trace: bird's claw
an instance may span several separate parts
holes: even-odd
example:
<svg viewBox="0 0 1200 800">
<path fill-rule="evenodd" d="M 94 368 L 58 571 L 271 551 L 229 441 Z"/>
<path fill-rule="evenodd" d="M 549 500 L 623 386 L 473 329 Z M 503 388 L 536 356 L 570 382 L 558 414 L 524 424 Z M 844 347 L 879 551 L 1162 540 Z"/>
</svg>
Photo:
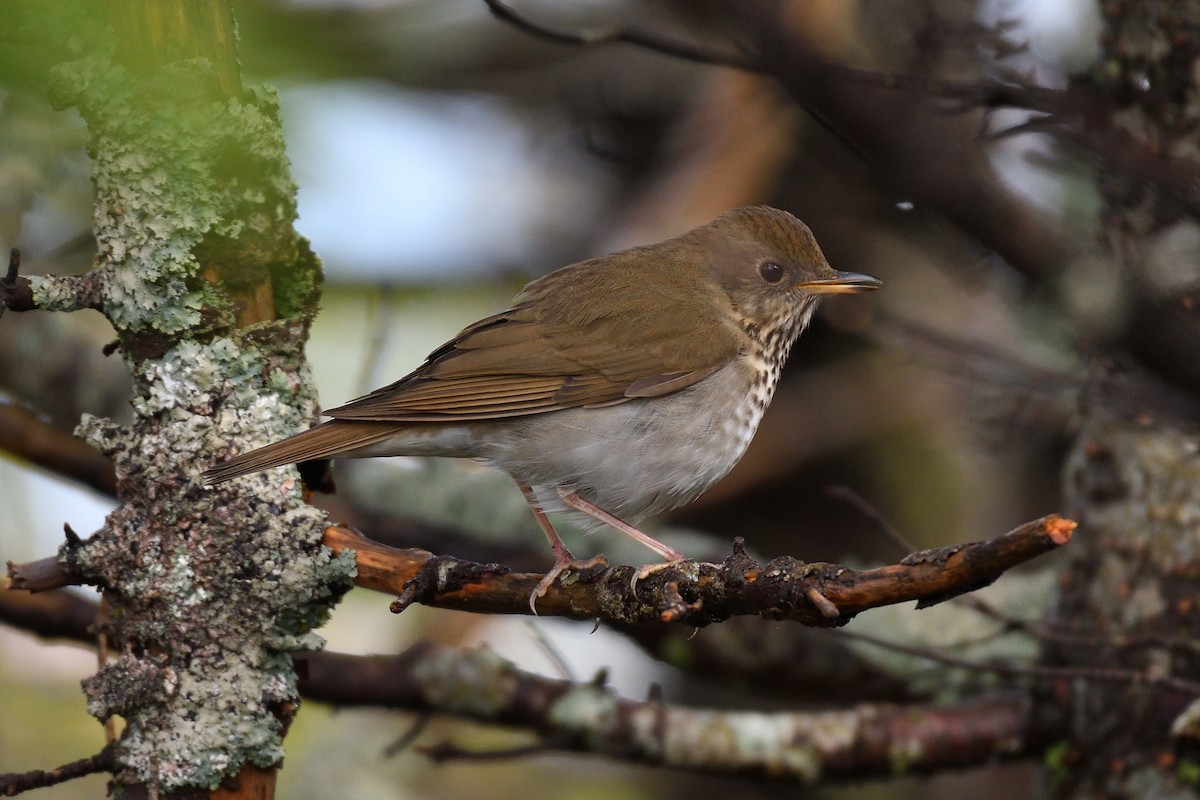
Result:
<svg viewBox="0 0 1200 800">
<path fill-rule="evenodd" d="M 662 570 L 673 567 L 685 560 L 687 560 L 682 557 L 661 562 L 643 565 L 635 569 L 630 585 L 632 591 L 636 593 L 638 583 L 653 574 Z"/>
<path fill-rule="evenodd" d="M 545 595 L 561 574 L 568 571 L 580 571 L 602 567 L 607 568 L 609 563 L 606 557 L 602 554 L 586 560 L 580 560 L 572 557 L 560 558 L 535 587 L 529 598 L 529 605 L 534 615 L 538 614 L 536 607 L 536 601 Z"/>
</svg>

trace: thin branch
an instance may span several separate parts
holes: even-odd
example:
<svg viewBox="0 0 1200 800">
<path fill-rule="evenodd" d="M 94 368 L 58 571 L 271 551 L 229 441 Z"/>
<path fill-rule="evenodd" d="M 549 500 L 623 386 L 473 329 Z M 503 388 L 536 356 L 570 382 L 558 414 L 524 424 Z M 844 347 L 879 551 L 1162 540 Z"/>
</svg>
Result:
<svg viewBox="0 0 1200 800">
<path fill-rule="evenodd" d="M 841 485 L 828 485 L 824 490 L 826 495 L 832 498 L 843 501 L 855 507 L 871 526 L 877 530 L 886 540 L 893 544 L 900 554 L 906 554 L 913 550 L 913 546 L 891 523 L 882 512 L 849 486 Z"/>
<path fill-rule="evenodd" d="M 534 642 L 555 668 L 556 672 L 564 679 L 574 682 L 578 682 L 578 677 L 571 668 L 564 655 L 549 637 L 545 628 L 527 620 L 523 623 Z"/>
<path fill-rule="evenodd" d="M 558 580 L 537 603 L 538 614 L 583 619 L 599 618 L 618 623 L 672 622 L 699 627 L 737 615 L 754 615 L 821 626 L 838 626 L 868 608 L 915 600 L 925 607 L 990 584 L 1008 569 L 1069 542 L 1075 522 L 1053 515 L 1025 524 L 995 539 L 918 552 L 895 565 L 860 571 L 829 563 L 808 564 L 786 556 L 761 566 L 748 557 L 739 544 L 723 565 L 688 561 L 659 570 L 631 588 L 634 568 L 622 566 L 587 571 Z M 392 609 L 400 612 L 412 602 L 483 613 L 529 614 L 528 597 L 542 576 L 532 573 L 515 573 L 501 565 L 469 562 L 414 549 L 402 550 L 381 545 L 346 527 L 327 527 L 324 542 L 336 552 L 348 549 L 357 551 L 358 585 L 399 596 Z"/>
<path fill-rule="evenodd" d="M 908 644 L 862 632 L 846 630 L 840 634 L 889 650 L 926 659 L 943 665 L 975 671 L 1015 676 L 1025 676 L 1045 680 L 1083 680 L 1132 685 L 1147 685 L 1176 691 L 1193 696 L 1200 696 L 1200 683 L 1170 675 L 1160 674 L 1152 670 L 1132 670 L 1120 668 L 1071 667 L 1051 667 L 1022 665 L 993 660 L 978 661 L 933 650 L 929 648 Z"/>
<path fill-rule="evenodd" d="M 35 308 L 32 296 L 31 284 L 27 278 L 18 275 L 21 262 L 21 251 L 15 247 L 10 250 L 10 256 L 6 273 L 4 279 L 0 281 L 0 318 L 5 310 L 24 311 Z"/>
<path fill-rule="evenodd" d="M 436 744 L 417 747 L 416 751 L 438 764 L 450 761 L 469 761 L 480 762 L 512 760 L 552 752 L 557 749 L 552 742 L 544 742 L 495 750 L 478 750 L 466 748 L 448 741 L 444 741 Z"/>
<path fill-rule="evenodd" d="M 6 286 L 11 287 L 15 285 L 17 279 L 21 261 L 21 254 L 19 248 L 13 247 L 10 251 L 10 257 L 7 271 L 3 282 Z"/>
<path fill-rule="evenodd" d="M 92 774 L 112 771 L 115 765 L 115 745 L 109 744 L 98 753 L 90 757 L 66 764 L 51 770 L 35 770 L 23 773 L 0 774 L 0 794 L 11 797 L 30 790 L 52 786 Z"/>
<path fill-rule="evenodd" d="M 433 713 L 426 711 L 418 713 L 408 731 L 386 747 L 383 752 L 384 757 L 390 758 L 409 748 L 424 731 L 433 718 Z"/>
<path fill-rule="evenodd" d="M 61 563 L 57 555 L 17 565 L 10 561 L 6 562 L 11 590 L 22 590 L 32 592 L 41 592 L 80 584 L 81 580 L 70 568 Z"/>
<path fill-rule="evenodd" d="M 14 405 L 0 405 L 0 449 L 60 475 L 77 481 L 107 495 L 114 496 L 116 492 L 116 479 L 112 461 L 89 444 L 45 422 L 32 412 Z"/>
<path fill-rule="evenodd" d="M 1154 647 L 1169 649 L 1182 654 L 1200 654 L 1200 641 L 1190 637 L 1152 634 L 1133 634 L 1128 632 L 1102 631 L 1093 625 L 1087 626 L 1081 624 L 1071 625 L 1061 621 L 1054 622 L 1027 620 L 1012 616 L 979 597 L 967 596 L 958 599 L 977 613 L 1002 624 L 1003 630 L 996 633 L 1017 632 L 1043 643 L 1075 648 L 1124 650 L 1128 651 Z"/>
<path fill-rule="evenodd" d="M 33 592 L 39 592 L 82 584 L 82 578 L 75 562 L 75 549 L 84 542 L 69 524 L 64 524 L 65 548 L 59 555 L 53 556 L 22 564 L 7 563 L 8 576 L 11 589 Z"/>
<path fill-rule="evenodd" d="M 525 32 L 542 39 L 564 44 L 591 46 L 612 43 L 625 43 L 641 47 L 654 52 L 697 63 L 728 66 L 751 71 L 761 72 L 763 68 L 758 62 L 742 54 L 733 54 L 713 50 L 657 32 L 624 25 L 592 31 L 559 28 L 532 20 L 522 15 L 500 0 L 483 0 L 494 16 Z"/>
<path fill-rule="evenodd" d="M 97 644 L 89 629 L 97 615 L 98 604 L 76 593 L 59 591 L 36 594 L 0 589 L 0 621 L 46 639 L 64 639 L 91 646 Z"/>
<path fill-rule="evenodd" d="M 1000 623 L 1000 627 L 972 642 L 959 642 L 956 647 L 960 649 L 994 640 L 1011 632 L 1017 632 L 1044 643 L 1054 643 L 1072 647 L 1126 649 L 1149 647 L 1164 647 L 1184 652 L 1198 652 L 1200 643 L 1184 637 L 1170 637 L 1104 633 L 1097 631 L 1060 631 L 1043 621 L 1024 620 L 1007 613 L 977 595 L 964 595 L 953 599 L 958 603 L 993 621 Z M 855 506 L 868 522 L 903 552 L 910 550 L 911 545 L 880 511 L 850 487 L 838 485 L 824 487 L 826 494 Z M 880 640 L 873 643 L 886 647 L 891 645 L 890 641 Z"/>
</svg>

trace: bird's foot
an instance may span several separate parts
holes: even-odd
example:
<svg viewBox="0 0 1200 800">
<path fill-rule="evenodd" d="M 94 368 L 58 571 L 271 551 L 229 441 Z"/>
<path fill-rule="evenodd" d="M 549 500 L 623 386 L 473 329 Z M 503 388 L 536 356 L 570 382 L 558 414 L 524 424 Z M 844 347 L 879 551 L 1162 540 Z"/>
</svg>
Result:
<svg viewBox="0 0 1200 800">
<path fill-rule="evenodd" d="M 673 567 L 686 560 L 680 553 L 678 558 L 674 558 L 661 562 L 643 565 L 635 570 L 630 584 L 632 591 L 636 592 L 638 583 L 653 574 L 662 570 Z"/>
<path fill-rule="evenodd" d="M 537 615 L 536 602 L 539 598 L 543 597 L 561 574 L 567 571 L 580 571 L 608 566 L 608 559 L 603 555 L 598 555 L 590 559 L 584 560 L 575 559 L 565 548 L 561 551 L 556 551 L 556 560 L 554 566 L 546 574 L 531 593 L 529 601 L 530 607 L 534 614 Z"/>
</svg>

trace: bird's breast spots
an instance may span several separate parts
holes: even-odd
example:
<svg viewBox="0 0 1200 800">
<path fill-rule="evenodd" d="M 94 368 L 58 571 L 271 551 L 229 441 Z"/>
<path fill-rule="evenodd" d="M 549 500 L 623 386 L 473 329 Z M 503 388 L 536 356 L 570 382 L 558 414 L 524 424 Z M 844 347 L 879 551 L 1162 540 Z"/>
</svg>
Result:
<svg viewBox="0 0 1200 800">
<path fill-rule="evenodd" d="M 742 456 L 755 434 L 767 407 L 771 400 L 780 376 L 782 365 L 780 361 L 768 358 L 761 353 L 754 353 L 746 356 L 746 365 L 754 375 L 749 392 L 740 399 L 733 407 L 733 413 L 726 417 L 722 424 L 722 432 L 729 445 L 729 456 L 735 461 Z"/>
</svg>

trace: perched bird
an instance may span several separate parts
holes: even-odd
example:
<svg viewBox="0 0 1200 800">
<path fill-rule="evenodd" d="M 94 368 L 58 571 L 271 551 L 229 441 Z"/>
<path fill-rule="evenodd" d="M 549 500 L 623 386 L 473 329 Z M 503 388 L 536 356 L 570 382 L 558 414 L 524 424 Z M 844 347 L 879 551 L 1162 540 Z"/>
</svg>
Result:
<svg viewBox="0 0 1200 800">
<path fill-rule="evenodd" d="M 545 513 L 571 510 L 598 527 L 610 524 L 674 563 L 685 556 L 634 527 L 641 518 L 688 504 L 729 472 L 745 452 L 771 399 L 785 359 L 824 294 L 865 292 L 881 285 L 877 278 L 831 269 L 808 227 L 787 212 L 768 207 L 736 209 L 675 239 L 574 263 L 527 284 L 509 309 L 476 322 L 436 350 L 409 376 L 326 413 L 332 419 L 306 432 L 235 457 L 203 473 L 210 485 L 268 468 L 316 459 L 385 456 L 444 456 L 476 459 L 510 473 L 524 494 L 555 555 L 555 563 L 529 599 L 532 607 L 564 570 L 597 564 L 574 560 Z"/>
</svg>

